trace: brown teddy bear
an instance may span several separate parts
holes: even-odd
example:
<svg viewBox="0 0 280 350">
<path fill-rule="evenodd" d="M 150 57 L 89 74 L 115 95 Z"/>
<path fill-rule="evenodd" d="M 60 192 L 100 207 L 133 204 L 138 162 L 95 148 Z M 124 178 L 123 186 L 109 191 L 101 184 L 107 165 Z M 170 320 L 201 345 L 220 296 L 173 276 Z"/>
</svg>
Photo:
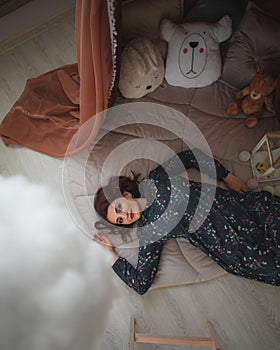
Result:
<svg viewBox="0 0 280 350">
<path fill-rule="evenodd" d="M 227 108 L 226 113 L 232 116 L 236 115 L 240 112 L 243 112 L 248 117 L 245 122 L 246 126 L 249 128 L 253 128 L 257 125 L 259 120 L 263 113 L 264 109 L 264 104 L 268 111 L 273 111 L 273 97 L 272 92 L 276 89 L 277 81 L 271 76 L 264 73 L 258 72 L 252 74 L 252 79 L 249 86 L 247 86 L 241 90 L 236 94 L 236 100 L 230 103 Z"/>
</svg>

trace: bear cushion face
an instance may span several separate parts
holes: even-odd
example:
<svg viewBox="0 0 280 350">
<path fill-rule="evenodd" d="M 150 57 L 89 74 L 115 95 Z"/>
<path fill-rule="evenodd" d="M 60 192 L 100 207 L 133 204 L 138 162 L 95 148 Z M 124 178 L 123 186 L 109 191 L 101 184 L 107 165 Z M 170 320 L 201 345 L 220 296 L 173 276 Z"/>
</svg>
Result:
<svg viewBox="0 0 280 350">
<path fill-rule="evenodd" d="M 189 88 L 192 87 L 201 87 L 209 85 L 220 78 L 222 65 L 219 43 L 226 40 L 230 36 L 232 31 L 231 26 L 231 20 L 229 16 L 225 16 L 217 23 L 190 22 L 181 25 L 177 25 L 168 20 L 163 21 L 161 27 L 161 32 L 163 37 L 168 43 L 168 51 L 166 63 L 166 69 L 165 78 L 170 85 Z"/>
</svg>

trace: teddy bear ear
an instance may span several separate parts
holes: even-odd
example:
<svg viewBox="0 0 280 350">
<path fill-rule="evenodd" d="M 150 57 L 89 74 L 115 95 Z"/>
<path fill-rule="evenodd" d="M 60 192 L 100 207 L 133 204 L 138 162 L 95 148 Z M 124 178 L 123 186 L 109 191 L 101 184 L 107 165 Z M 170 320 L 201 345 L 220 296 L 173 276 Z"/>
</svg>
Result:
<svg viewBox="0 0 280 350">
<path fill-rule="evenodd" d="M 170 20 L 166 19 L 164 19 L 161 21 L 160 28 L 160 32 L 162 37 L 165 41 L 169 42 L 176 29 L 176 24 Z"/>
<path fill-rule="evenodd" d="M 257 72 L 253 72 L 251 76 L 253 77 L 251 78 L 257 77 L 257 76 L 259 77 L 264 74 L 260 71 L 255 71 Z"/>
</svg>

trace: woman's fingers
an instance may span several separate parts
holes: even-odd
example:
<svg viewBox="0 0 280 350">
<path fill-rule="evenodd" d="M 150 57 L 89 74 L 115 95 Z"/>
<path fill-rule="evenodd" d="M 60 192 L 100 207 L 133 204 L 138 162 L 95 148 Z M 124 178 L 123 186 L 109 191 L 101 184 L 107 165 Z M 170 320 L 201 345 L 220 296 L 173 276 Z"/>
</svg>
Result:
<svg viewBox="0 0 280 350">
<path fill-rule="evenodd" d="M 100 233 L 95 234 L 93 235 L 93 239 L 99 243 L 105 243 L 109 241 L 107 238 Z"/>
<path fill-rule="evenodd" d="M 243 192 L 248 192 L 249 190 L 248 186 L 246 184 L 243 180 L 240 179 L 240 191 Z"/>
<path fill-rule="evenodd" d="M 236 189 L 234 189 L 238 192 L 243 193 L 249 191 L 249 189 L 243 181 L 241 180 L 240 184 L 238 184 Z"/>
<path fill-rule="evenodd" d="M 93 240 L 94 240 L 98 243 L 106 250 L 112 253 L 113 255 L 112 266 L 115 262 L 119 257 L 116 253 L 112 245 L 110 240 L 106 237 L 100 233 L 99 232 L 94 234 L 93 235 Z"/>
<path fill-rule="evenodd" d="M 99 233 L 97 233 L 93 235 L 93 239 L 98 243 L 102 245 L 103 247 L 111 250 L 112 249 L 112 245 L 110 240 L 102 234 L 98 232 Z"/>
<path fill-rule="evenodd" d="M 230 173 L 229 173 L 225 180 L 224 181 L 228 188 L 237 192 L 239 192 L 241 193 L 249 191 L 249 189 L 243 180 L 236 176 Z"/>
</svg>

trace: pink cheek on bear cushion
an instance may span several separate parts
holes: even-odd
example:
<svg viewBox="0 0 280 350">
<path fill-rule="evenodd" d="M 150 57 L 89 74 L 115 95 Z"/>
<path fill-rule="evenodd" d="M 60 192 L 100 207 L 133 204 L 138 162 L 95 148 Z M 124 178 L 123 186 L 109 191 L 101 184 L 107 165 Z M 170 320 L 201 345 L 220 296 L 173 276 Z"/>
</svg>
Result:
<svg viewBox="0 0 280 350">
<path fill-rule="evenodd" d="M 184 48 L 183 51 L 184 54 L 188 53 L 188 49 L 186 48 Z M 204 53 L 204 48 L 200 48 L 199 52 L 202 53 Z"/>
</svg>

